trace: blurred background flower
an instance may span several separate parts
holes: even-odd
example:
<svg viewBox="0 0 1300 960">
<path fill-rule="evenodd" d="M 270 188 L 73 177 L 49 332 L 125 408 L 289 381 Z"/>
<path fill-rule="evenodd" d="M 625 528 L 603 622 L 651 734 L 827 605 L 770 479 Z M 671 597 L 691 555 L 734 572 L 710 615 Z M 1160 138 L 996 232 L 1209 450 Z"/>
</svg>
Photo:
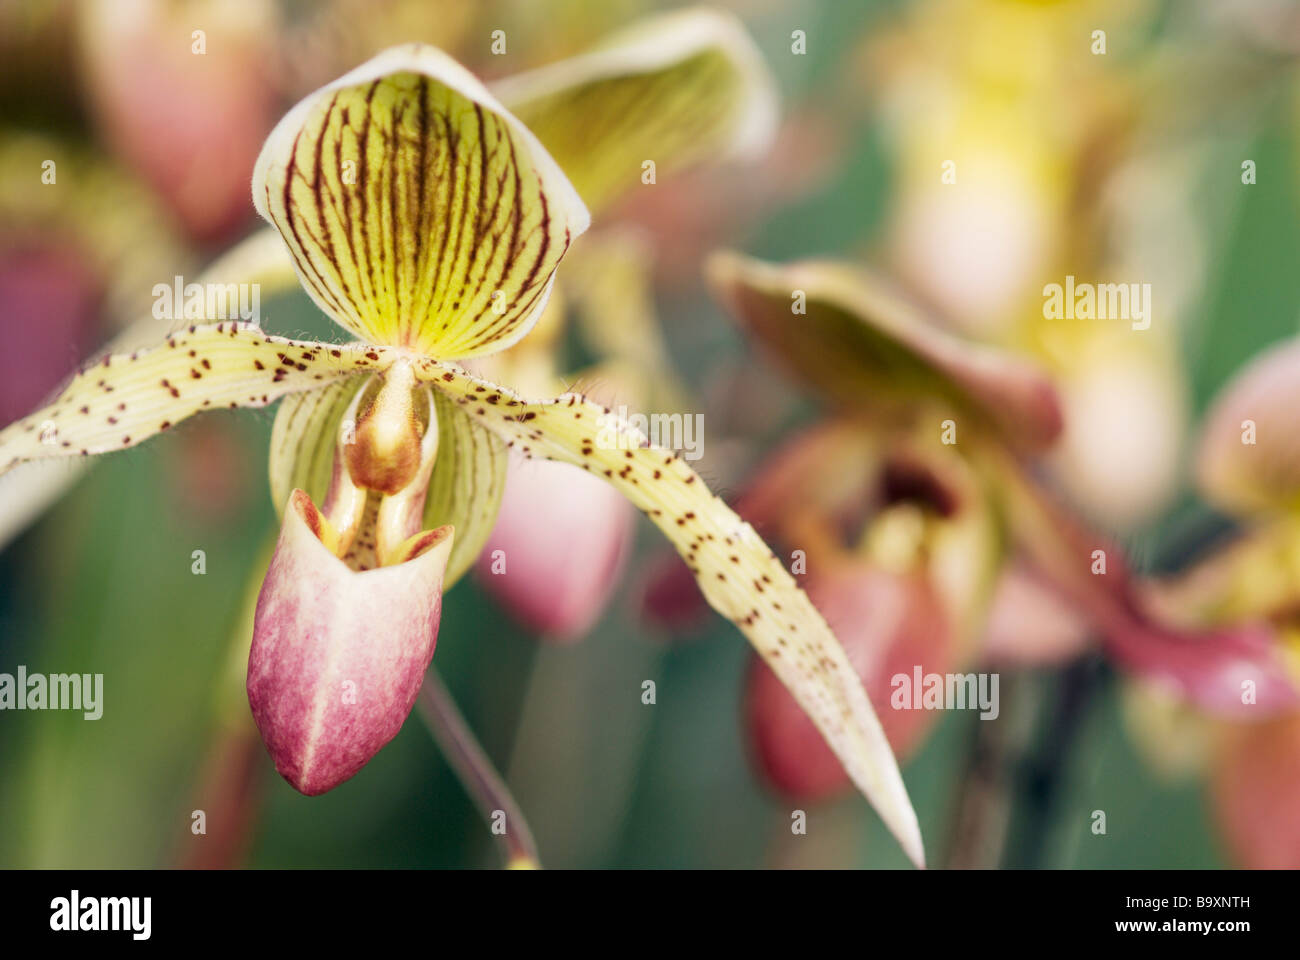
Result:
<svg viewBox="0 0 1300 960">
<path fill-rule="evenodd" d="M 770 146 L 739 164 L 695 163 L 612 197 L 572 256 L 552 336 L 531 361 L 537 381 L 577 383 L 631 408 L 704 414 L 702 475 L 735 505 L 762 497 L 740 477 L 800 478 L 772 495 L 784 546 L 809 551 L 808 588 L 847 644 L 878 708 L 894 671 L 998 670 L 999 719 L 967 711 L 882 712 L 936 864 L 1060 867 L 1300 866 L 1300 734 L 1294 710 L 1224 719 L 1152 675 L 1115 670 L 1099 654 L 1089 610 L 1066 603 L 988 527 L 985 478 L 879 434 L 880 418 L 837 420 L 806 387 L 777 376 L 705 288 L 705 256 L 726 247 L 778 264 L 822 256 L 884 269 L 952 333 L 1035 363 L 1060 391 L 1062 436 L 1031 477 L 1085 523 L 1171 631 L 1263 630 L 1294 681 L 1299 538 L 1293 468 L 1294 347 L 1280 347 L 1300 326 L 1299 22 L 1288 4 L 1093 0 L 728 0 L 773 73 L 783 109 Z M 262 485 L 273 415 L 211 415 L 97 467 L 1 478 L 0 671 L 104 673 L 104 718 L 50 711 L 0 714 L 0 865 L 486 866 L 496 863 L 493 838 L 425 730 L 410 723 L 357 780 L 309 801 L 275 777 L 237 697 L 247 565 L 277 526 L 271 498 L 238 494 Z M 0 317 L 6 421 L 35 407 L 65 374 L 150 309 L 150 289 L 209 260 L 252 228 L 251 161 L 286 104 L 394 42 L 441 45 L 483 77 L 502 79 L 579 52 L 642 16 L 679 5 L 648 0 L 482 0 L 468 3 L 139 0 L 127 2 L 0 3 Z M 582 571 L 563 592 L 502 604 L 486 573 L 448 594 L 444 607 L 440 672 L 531 821 L 544 864 L 569 867 L 901 866 L 905 859 L 860 799 L 835 797 L 839 770 L 822 764 L 724 621 L 666 609 L 656 536 L 613 515 L 598 543 L 579 536 L 537 561 Z M 1152 284 L 1150 324 L 1046 316 L 1043 287 L 1066 280 Z M 300 292 L 263 296 L 262 324 L 280 334 L 321 337 L 328 323 Z M 517 471 L 505 512 L 564 528 L 546 488 L 574 489 Z M 23 532 L 19 502 L 42 501 L 74 481 L 82 486 Z M 832 508 L 847 489 L 895 490 L 852 517 Z M 933 573 L 955 528 L 969 538 L 947 582 Z M 541 645 L 536 604 L 578 645 Z M 836 536 L 819 540 L 810 508 L 822 496 Z M 809 835 L 791 835 L 790 810 L 807 805 Z M 649 348 L 618 338 L 626 329 L 656 330 Z M 1258 444 L 1241 443 L 1245 419 L 1256 421 Z M 813 443 L 831 444 L 828 458 L 800 456 Z M 981 569 L 970 542 L 998 559 Z"/>
</svg>

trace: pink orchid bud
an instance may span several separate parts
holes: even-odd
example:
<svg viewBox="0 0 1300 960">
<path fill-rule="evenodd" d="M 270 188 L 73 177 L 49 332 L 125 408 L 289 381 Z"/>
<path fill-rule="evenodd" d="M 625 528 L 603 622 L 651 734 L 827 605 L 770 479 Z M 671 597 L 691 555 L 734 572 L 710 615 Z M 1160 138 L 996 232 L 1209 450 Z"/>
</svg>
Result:
<svg viewBox="0 0 1300 960">
<path fill-rule="evenodd" d="M 916 742 L 936 712 L 913 708 L 895 709 L 891 706 L 892 678 L 900 673 L 911 677 L 918 665 L 924 674 L 946 672 L 952 658 L 952 628 L 929 583 L 918 577 L 888 573 L 858 561 L 847 561 L 805 584 L 806 591 L 835 633 L 864 685 L 893 749 L 901 759 Z M 809 718 L 766 664 L 755 658 L 747 679 L 745 721 L 756 761 L 768 782 L 791 799 L 813 802 L 837 794 L 851 785 L 847 774 Z"/>
<path fill-rule="evenodd" d="M 317 796 L 355 775 L 396 734 L 412 708 L 434 651 L 440 617 L 442 580 L 453 540 L 450 526 L 420 533 L 405 542 L 391 564 L 364 571 L 351 570 L 321 542 L 333 538 L 328 522 L 303 490 L 295 490 L 286 509 L 281 534 L 258 600 L 246 687 L 254 719 L 280 773 L 301 793 Z"/>
<path fill-rule="evenodd" d="M 252 214 L 248 201 L 248 173 L 275 118 L 274 58 L 268 39 L 274 29 L 275 7 L 264 0 L 245 0 L 227 5 L 147 0 L 126 5 L 97 0 L 80 6 L 80 46 L 91 111 L 111 148 L 149 183 L 166 202 L 193 240 L 216 244 L 229 237 Z"/>
<path fill-rule="evenodd" d="M 618 492 L 602 480 L 571 465 L 549 461 L 512 461 L 498 519 L 478 563 L 478 579 L 517 619 L 546 639 L 563 643 L 578 641 L 591 627 L 607 605 L 627 555 L 634 529 L 632 508 Z"/>
</svg>

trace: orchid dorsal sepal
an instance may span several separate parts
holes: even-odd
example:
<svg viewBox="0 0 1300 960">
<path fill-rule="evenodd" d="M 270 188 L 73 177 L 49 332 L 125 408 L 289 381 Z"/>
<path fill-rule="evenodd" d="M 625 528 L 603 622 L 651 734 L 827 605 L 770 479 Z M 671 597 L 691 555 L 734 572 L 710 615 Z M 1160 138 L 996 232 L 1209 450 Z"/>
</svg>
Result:
<svg viewBox="0 0 1300 960">
<path fill-rule="evenodd" d="M 731 251 L 717 251 L 707 262 L 706 275 L 715 295 L 780 364 L 838 406 L 894 423 L 914 419 L 919 402 L 940 402 L 942 408 L 996 442 L 1025 453 L 1041 453 L 1055 443 L 1064 428 L 1061 401 L 1051 380 L 1037 365 L 1013 353 L 966 339 L 949 330 L 885 277 L 855 264 L 829 260 L 810 260 L 785 264 L 765 262 Z"/>
<path fill-rule="evenodd" d="M 280 230 L 308 295 L 335 321 L 369 343 L 402 345 L 419 353 L 459 359 L 503 350 L 528 332 L 544 308 L 559 259 L 591 220 L 582 200 L 540 141 L 465 68 L 433 47 L 411 44 L 386 50 L 347 75 L 309 95 L 286 114 L 268 138 L 254 170 L 253 199 L 259 213 Z"/>
</svg>

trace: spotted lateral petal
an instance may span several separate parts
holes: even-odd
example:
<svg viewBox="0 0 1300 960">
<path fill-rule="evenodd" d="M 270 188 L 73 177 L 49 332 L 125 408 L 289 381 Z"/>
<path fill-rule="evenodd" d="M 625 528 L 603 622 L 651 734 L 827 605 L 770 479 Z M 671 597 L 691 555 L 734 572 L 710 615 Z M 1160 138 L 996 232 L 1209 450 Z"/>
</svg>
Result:
<svg viewBox="0 0 1300 960">
<path fill-rule="evenodd" d="M 393 362 L 389 350 L 363 345 L 340 346 L 269 336 L 255 325 L 235 323 L 197 326 L 173 335 L 156 347 L 130 354 L 109 355 L 80 372 L 48 406 L 0 431 L 0 473 L 26 460 L 104 453 L 135 445 L 200 411 L 225 407 L 262 407 L 284 395 L 363 371 L 384 369 Z"/>
<path fill-rule="evenodd" d="M 625 421 L 575 393 L 540 402 L 524 401 L 510 391 L 449 365 L 427 360 L 419 362 L 416 374 L 452 397 L 468 414 L 500 434 L 521 454 L 575 464 L 610 482 L 661 529 L 691 567 L 709 604 L 737 624 L 815 723 L 856 784 L 869 799 L 915 863 L 924 863 L 919 827 L 890 747 L 862 686 L 838 641 L 796 582 L 753 529 L 710 491 L 681 458 L 650 444 L 642 434 Z"/>
<path fill-rule="evenodd" d="M 654 160 L 658 176 L 700 163 L 752 156 L 765 149 L 774 135 L 777 119 L 776 87 L 753 41 L 734 14 L 704 8 L 673 12 L 643 21 L 611 37 L 591 52 L 499 82 L 492 90 L 546 145 L 592 210 L 602 207 L 641 182 L 644 161 Z"/>
<path fill-rule="evenodd" d="M 408 346 L 428 355 L 451 358 L 491 353 L 509 346 L 529 330 L 544 307 L 555 268 L 573 239 L 588 227 L 589 215 L 577 193 L 538 140 L 467 71 L 440 51 L 419 44 L 391 49 L 298 103 L 271 133 L 254 170 L 253 197 L 258 211 L 281 232 L 308 293 L 332 318 L 367 342 Z"/>
<path fill-rule="evenodd" d="M 79 461 L 44 461 L 28 464 L 6 476 L 0 488 L 0 549 L 62 495 L 94 460 L 87 458 Z M 246 283 L 256 285 L 262 297 L 297 286 L 297 279 L 277 232 L 267 227 L 234 246 L 210 265 L 198 279 L 199 284 Z M 107 347 L 110 352 L 127 352 L 159 342 L 168 333 L 192 321 L 160 320 L 147 314 L 125 328 Z M 0 158 L 0 172 L 5 168 Z"/>
<path fill-rule="evenodd" d="M 724 251 L 709 259 L 708 275 L 715 294 L 784 367 L 840 404 L 890 417 L 909 414 L 921 398 L 934 398 L 992 428 L 1012 447 L 1033 451 L 1048 447 L 1061 433 L 1063 422 L 1059 399 L 1049 379 L 1031 363 L 991 347 L 969 342 L 939 327 L 879 278 L 847 264 L 827 261 L 808 261 L 779 266 Z"/>
</svg>

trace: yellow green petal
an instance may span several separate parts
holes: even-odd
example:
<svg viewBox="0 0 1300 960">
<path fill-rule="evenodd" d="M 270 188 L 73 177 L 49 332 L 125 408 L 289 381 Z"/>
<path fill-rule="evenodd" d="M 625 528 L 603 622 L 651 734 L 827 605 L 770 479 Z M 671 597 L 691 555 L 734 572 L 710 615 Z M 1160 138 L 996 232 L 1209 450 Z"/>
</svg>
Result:
<svg viewBox="0 0 1300 960">
<path fill-rule="evenodd" d="M 968 415 L 977 425 L 991 427 L 1011 446 L 1023 450 L 1043 450 L 1059 436 L 1063 425 L 1059 399 L 1050 380 L 1032 363 L 991 347 L 965 340 L 941 328 L 871 273 L 839 262 L 813 260 L 779 266 L 728 252 L 715 254 L 708 263 L 708 276 L 716 296 L 772 353 L 776 361 L 839 404 L 887 418 L 910 419 L 920 399 L 939 401 L 954 413 Z"/>
<path fill-rule="evenodd" d="M 446 525 L 454 526 L 456 534 L 444 579 L 444 592 L 470 569 L 484 546 L 495 524 L 505 487 L 508 456 L 505 441 L 471 417 L 446 394 L 435 392 L 435 403 L 440 434 L 438 455 L 425 503 L 422 529 L 433 529 Z"/>
<path fill-rule="evenodd" d="M 367 384 L 368 377 L 352 377 L 285 397 L 277 411 L 272 431 L 268 464 L 272 502 L 281 516 L 294 489 L 304 489 L 316 505 L 325 503 L 335 466 L 335 453 L 341 422 L 355 394 Z"/>
<path fill-rule="evenodd" d="M 79 372 L 48 406 L 0 431 L 0 473 L 23 461 L 104 453 L 131 447 L 203 410 L 231 407 L 261 407 L 285 395 L 359 372 L 386 369 L 393 361 L 391 350 L 363 345 L 338 346 L 269 336 L 255 325 L 229 322 L 195 327 L 169 336 L 160 346 L 129 354 L 110 354 Z"/>
<path fill-rule="evenodd" d="M 609 481 L 662 530 L 692 569 L 709 604 L 738 626 L 813 720 L 853 780 L 871 802 L 915 863 L 924 863 L 919 828 L 895 760 L 858 677 L 826 623 L 791 576 L 754 530 L 713 494 L 682 459 L 650 443 L 629 423 L 575 393 L 540 402 L 524 401 L 510 391 L 449 364 L 421 360 L 416 373 L 453 398 L 465 412 L 499 434 L 521 454 L 575 464 Z"/>
<path fill-rule="evenodd" d="M 755 45 L 739 20 L 729 12 L 700 8 L 670 13 L 642 21 L 608 38 L 590 52 L 494 84 L 494 93 L 539 137 L 594 211 L 642 183 L 643 163 L 654 160 L 657 177 L 703 162 L 717 162 L 760 154 L 772 140 L 778 118 L 775 85 Z"/>
<path fill-rule="evenodd" d="M 404 346 L 441 359 L 498 352 L 524 335 L 541 314 L 558 261 L 590 222 L 587 210 L 567 179 L 535 137 L 464 68 L 435 48 L 415 44 L 391 49 L 298 103 L 268 137 L 254 172 L 253 197 L 258 211 L 281 232 L 306 290 L 326 313 L 366 342 Z"/>
</svg>

